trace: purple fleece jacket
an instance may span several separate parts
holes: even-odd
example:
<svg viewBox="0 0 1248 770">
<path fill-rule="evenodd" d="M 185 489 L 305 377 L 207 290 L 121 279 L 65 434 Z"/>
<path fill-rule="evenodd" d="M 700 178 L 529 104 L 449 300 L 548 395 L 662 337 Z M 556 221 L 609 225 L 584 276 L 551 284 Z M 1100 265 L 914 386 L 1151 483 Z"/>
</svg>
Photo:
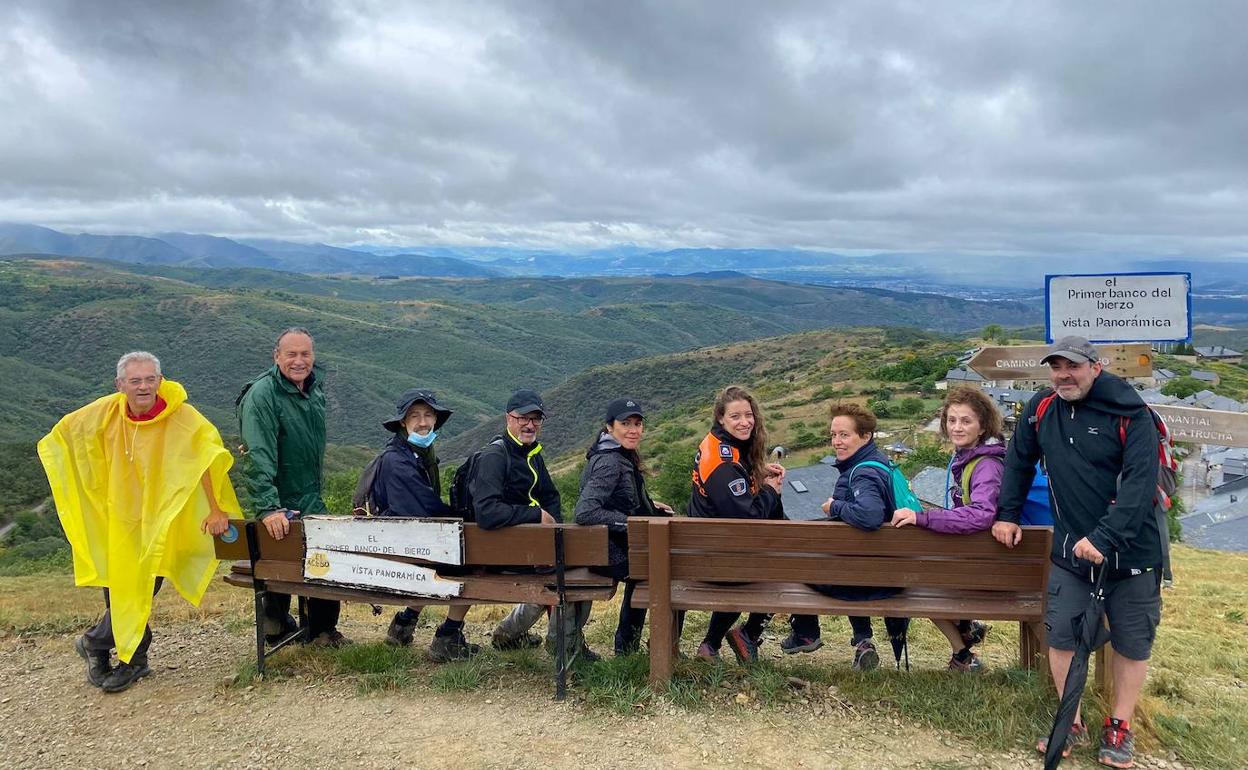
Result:
<svg viewBox="0 0 1248 770">
<path fill-rule="evenodd" d="M 990 529 L 996 516 L 998 499 L 1004 470 L 1005 445 L 990 439 L 993 443 L 983 443 L 970 448 L 957 451 L 951 464 L 951 494 L 953 508 L 935 508 L 917 512 L 916 526 L 940 532 L 955 534 L 968 534 Z M 962 501 L 962 473 L 967 464 L 974 458 L 981 456 L 986 457 L 974 467 L 970 485 L 970 501 Z"/>
</svg>

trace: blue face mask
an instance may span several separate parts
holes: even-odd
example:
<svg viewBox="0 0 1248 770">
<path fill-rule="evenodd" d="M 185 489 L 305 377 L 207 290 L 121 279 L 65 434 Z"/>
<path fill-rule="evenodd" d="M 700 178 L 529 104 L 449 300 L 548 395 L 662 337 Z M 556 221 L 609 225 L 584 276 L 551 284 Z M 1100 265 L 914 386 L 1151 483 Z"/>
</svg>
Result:
<svg viewBox="0 0 1248 770">
<path fill-rule="evenodd" d="M 407 442 L 412 445 L 419 448 L 427 448 L 431 446 L 437 435 L 436 431 L 431 431 L 424 435 L 413 433 L 408 433 Z"/>
</svg>

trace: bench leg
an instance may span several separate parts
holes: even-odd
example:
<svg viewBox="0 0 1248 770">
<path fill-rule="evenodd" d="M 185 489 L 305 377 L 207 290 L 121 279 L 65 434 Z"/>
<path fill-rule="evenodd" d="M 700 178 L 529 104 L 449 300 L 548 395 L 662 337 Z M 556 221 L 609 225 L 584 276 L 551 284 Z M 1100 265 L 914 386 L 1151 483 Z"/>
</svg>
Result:
<svg viewBox="0 0 1248 770">
<path fill-rule="evenodd" d="M 660 609 L 652 603 L 652 608 L 649 642 L 650 682 L 655 689 L 662 689 L 666 687 L 673 673 L 674 624 L 674 612 L 670 611 L 670 600 L 666 609 Z"/>
<path fill-rule="evenodd" d="M 563 529 L 556 529 L 554 535 L 558 603 L 554 609 L 554 616 L 556 627 L 556 649 L 555 653 L 556 683 L 555 701 L 562 701 L 566 699 L 568 658 L 566 624 L 567 605 L 565 575 L 565 558 Z"/>
<path fill-rule="evenodd" d="M 1019 622 L 1019 633 L 1020 667 L 1029 670 L 1035 670 L 1047 677 L 1049 673 L 1048 648 L 1045 639 L 1045 631 L 1040 623 L 1030 622 Z"/>
<path fill-rule="evenodd" d="M 1095 660 L 1095 685 L 1104 698 L 1111 703 L 1114 685 L 1112 667 L 1115 653 L 1108 643 L 1096 651 Z"/>
<path fill-rule="evenodd" d="M 255 614 L 256 650 L 257 672 L 258 676 L 263 677 L 265 673 L 265 663 L 266 643 L 264 629 L 264 614 L 263 603 L 264 591 L 256 586 L 256 581 L 253 581 L 253 586 Z"/>
<path fill-rule="evenodd" d="M 648 531 L 650 568 L 650 605 L 651 609 L 650 650 L 650 683 L 655 690 L 666 688 L 673 672 L 674 616 L 671 599 L 670 558 L 670 519 L 663 519 L 649 523 Z"/>
</svg>

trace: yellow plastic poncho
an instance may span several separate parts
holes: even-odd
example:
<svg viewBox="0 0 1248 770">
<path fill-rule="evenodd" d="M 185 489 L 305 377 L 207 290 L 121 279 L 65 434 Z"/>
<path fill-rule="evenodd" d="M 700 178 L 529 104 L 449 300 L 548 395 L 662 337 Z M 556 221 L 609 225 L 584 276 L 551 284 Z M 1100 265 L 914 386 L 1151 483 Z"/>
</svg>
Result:
<svg viewBox="0 0 1248 770">
<path fill-rule="evenodd" d="M 212 538 L 199 529 L 211 508 L 201 479 L 208 473 L 218 507 L 234 518 L 241 517 L 240 506 L 226 473 L 234 461 L 215 427 L 186 401 L 186 390 L 174 381 L 164 379 L 157 392 L 167 407 L 150 421 L 135 421 L 128 416 L 122 392 L 103 397 L 63 417 L 37 445 L 61 522 L 72 549 L 76 585 L 109 588 L 113 630 L 119 658 L 128 663 L 141 640 L 151 611 L 155 576 L 165 576 L 189 602 L 198 606 L 218 566 Z"/>
</svg>

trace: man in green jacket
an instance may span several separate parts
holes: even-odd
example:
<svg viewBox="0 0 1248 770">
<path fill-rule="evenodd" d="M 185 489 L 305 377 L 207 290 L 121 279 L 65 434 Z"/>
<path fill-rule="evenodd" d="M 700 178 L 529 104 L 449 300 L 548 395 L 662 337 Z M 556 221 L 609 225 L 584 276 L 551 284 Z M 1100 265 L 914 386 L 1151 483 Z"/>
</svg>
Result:
<svg viewBox="0 0 1248 770">
<path fill-rule="evenodd" d="M 274 366 L 246 385 L 236 401 L 244 454 L 244 478 L 256 516 L 274 539 L 281 540 L 289 532 L 289 520 L 300 514 L 322 514 L 328 512 L 321 495 L 322 464 L 326 441 L 325 404 L 321 372 L 315 365 L 313 338 L 307 329 L 295 326 L 280 333 L 273 351 Z M 340 602 L 311 598 L 307 602 L 309 642 L 334 647 L 349 643 L 337 629 Z M 273 644 L 298 628 L 290 612 L 291 595 L 266 592 L 264 602 L 265 634 Z"/>
</svg>

